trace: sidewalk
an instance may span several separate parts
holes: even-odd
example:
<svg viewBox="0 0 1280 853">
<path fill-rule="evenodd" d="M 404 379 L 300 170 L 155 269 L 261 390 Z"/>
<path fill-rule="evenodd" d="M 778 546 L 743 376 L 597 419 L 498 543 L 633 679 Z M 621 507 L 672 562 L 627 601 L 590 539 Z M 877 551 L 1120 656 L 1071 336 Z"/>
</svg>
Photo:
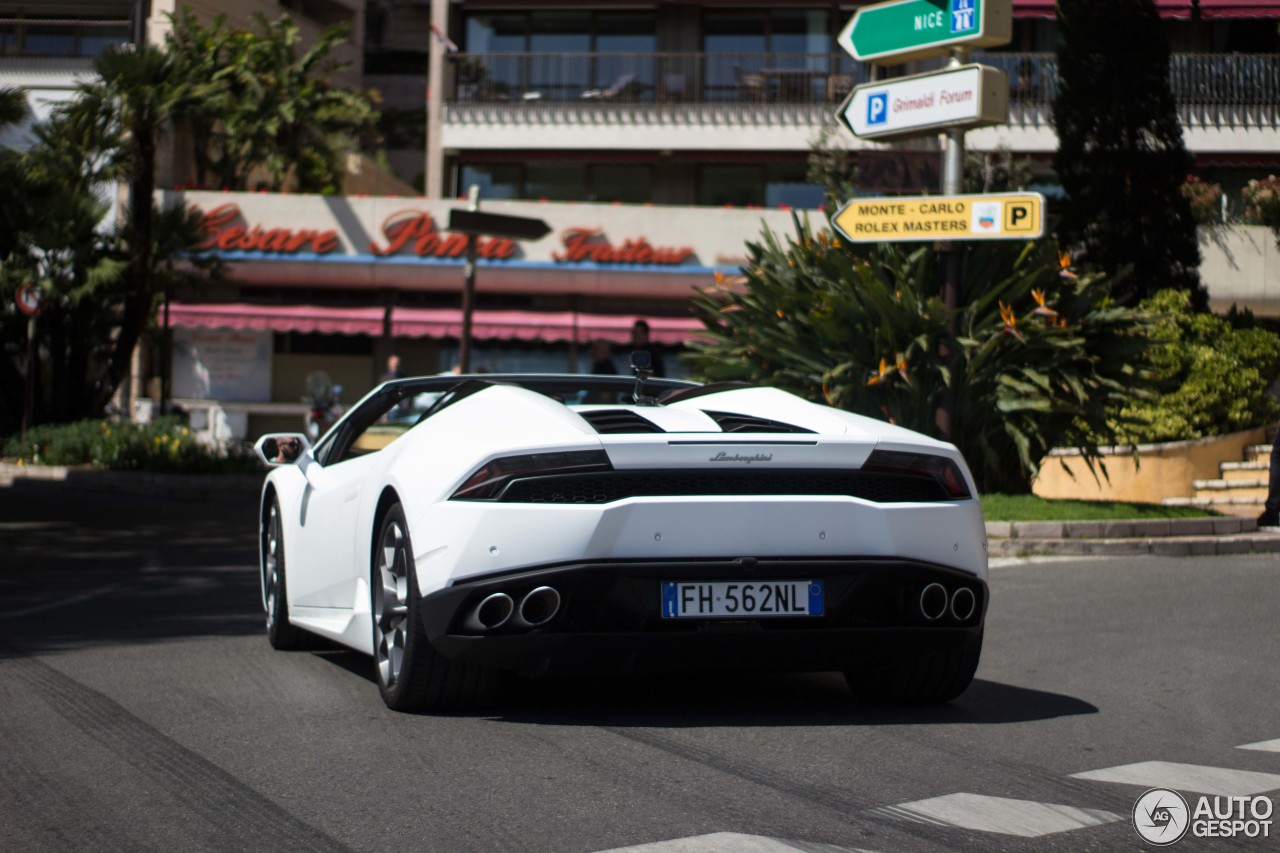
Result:
<svg viewBox="0 0 1280 853">
<path fill-rule="evenodd" d="M 70 487 L 78 490 L 116 494 L 144 495 L 158 498 L 194 501 L 227 500 L 247 500 L 256 503 L 262 487 L 263 475 L 169 474 L 142 472 L 110 471 L 67 466 L 20 466 L 9 463 L 0 463 L 0 488 L 7 487 L 21 489 L 46 490 Z"/>
<path fill-rule="evenodd" d="M 1250 553 L 1280 553 L 1280 528 L 1258 528 L 1255 519 L 1230 516 L 1161 520 L 1042 522 L 987 522 L 986 527 L 989 557 L 1012 557 L 1043 555 L 1119 556 L 1149 554 L 1164 556 L 1205 556 Z M 60 466 L 20 466 L 0 462 L 0 487 L 46 490 L 71 487 L 84 491 L 139 495 L 190 501 L 240 500 L 256 502 L 264 478 L 260 475 L 193 475 L 103 471 Z"/>
</svg>

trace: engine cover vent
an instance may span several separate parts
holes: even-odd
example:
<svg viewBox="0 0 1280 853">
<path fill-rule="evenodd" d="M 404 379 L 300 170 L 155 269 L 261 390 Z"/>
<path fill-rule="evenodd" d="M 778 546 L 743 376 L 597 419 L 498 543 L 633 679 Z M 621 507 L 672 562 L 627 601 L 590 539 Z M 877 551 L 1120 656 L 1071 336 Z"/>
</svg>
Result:
<svg viewBox="0 0 1280 853">
<path fill-rule="evenodd" d="M 599 434 L 619 434 L 660 433 L 665 432 L 654 423 L 629 409 L 600 409 L 579 413 Z"/>
<path fill-rule="evenodd" d="M 730 433 L 776 433 L 811 434 L 815 431 L 777 421 L 743 414 L 712 411 L 705 411 L 705 414 L 715 420 L 723 432 Z"/>
</svg>

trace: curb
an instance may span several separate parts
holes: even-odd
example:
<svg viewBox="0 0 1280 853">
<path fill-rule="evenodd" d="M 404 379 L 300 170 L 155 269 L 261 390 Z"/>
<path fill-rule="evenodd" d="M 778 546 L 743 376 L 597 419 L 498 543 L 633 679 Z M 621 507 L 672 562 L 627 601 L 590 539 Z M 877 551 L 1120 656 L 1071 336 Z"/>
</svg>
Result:
<svg viewBox="0 0 1280 853">
<path fill-rule="evenodd" d="M 66 466 L 21 466 L 0 462 L 0 486 L 34 492 L 48 492 L 71 488 L 83 491 L 149 496 L 157 498 L 196 501 L 205 501 L 235 499 L 256 501 L 262 487 L 263 476 L 257 475 L 184 474 L 114 471 Z"/>
<path fill-rule="evenodd" d="M 1272 528 L 1260 529 L 1254 518 L 1228 516 L 1198 518 L 1124 521 L 1036 522 L 987 522 L 988 554 L 993 557 L 1012 557 L 1038 555 L 1073 556 L 1210 556 L 1250 553 L 1280 553 L 1280 529 Z"/>
</svg>

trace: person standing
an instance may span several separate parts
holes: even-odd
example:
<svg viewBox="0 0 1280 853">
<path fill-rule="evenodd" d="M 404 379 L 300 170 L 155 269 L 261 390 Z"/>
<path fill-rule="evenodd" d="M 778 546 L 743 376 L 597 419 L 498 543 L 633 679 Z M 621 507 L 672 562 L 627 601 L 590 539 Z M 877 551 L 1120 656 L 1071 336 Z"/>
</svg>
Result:
<svg viewBox="0 0 1280 853">
<path fill-rule="evenodd" d="M 665 369 L 660 352 L 650 343 L 650 328 L 646 320 L 640 319 L 633 324 L 630 346 L 631 351 L 647 351 L 650 355 L 653 375 L 659 377 L 665 377 Z"/>
<path fill-rule="evenodd" d="M 395 354 L 391 354 L 388 358 L 386 364 L 386 370 L 382 376 L 380 381 L 384 382 L 402 378 L 404 375 L 401 369 L 399 356 Z"/>
<path fill-rule="evenodd" d="M 596 375 L 616 375 L 618 371 L 612 356 L 612 347 L 606 339 L 595 339 L 591 346 L 592 365 L 591 374 Z"/>
</svg>

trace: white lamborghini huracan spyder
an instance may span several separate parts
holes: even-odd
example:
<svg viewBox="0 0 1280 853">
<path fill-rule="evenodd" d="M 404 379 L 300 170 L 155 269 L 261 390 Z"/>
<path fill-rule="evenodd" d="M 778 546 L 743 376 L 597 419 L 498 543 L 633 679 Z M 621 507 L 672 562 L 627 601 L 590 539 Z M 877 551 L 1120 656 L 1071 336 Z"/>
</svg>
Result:
<svg viewBox="0 0 1280 853">
<path fill-rule="evenodd" d="M 483 375 L 402 379 L 384 383 L 355 405 L 312 448 L 301 434 L 264 435 L 257 451 L 272 467 L 262 490 L 260 517 L 261 577 L 269 640 L 277 648 L 297 647 L 311 631 L 374 657 L 381 694 L 391 709 L 457 709 L 493 701 L 504 676 L 693 668 L 843 672 L 856 696 L 874 701 L 937 702 L 954 698 L 970 684 L 979 660 L 988 594 L 986 540 L 976 487 L 955 447 L 889 424 L 815 404 L 774 388 L 576 375 Z"/>
</svg>

